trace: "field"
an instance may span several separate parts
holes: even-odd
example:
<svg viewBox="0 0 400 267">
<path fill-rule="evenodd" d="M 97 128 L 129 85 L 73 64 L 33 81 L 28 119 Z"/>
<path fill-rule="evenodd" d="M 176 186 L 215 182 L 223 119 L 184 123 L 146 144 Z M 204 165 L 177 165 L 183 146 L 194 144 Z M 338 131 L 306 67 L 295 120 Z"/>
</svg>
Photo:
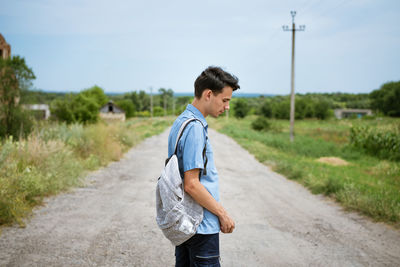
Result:
<svg viewBox="0 0 400 267">
<path fill-rule="evenodd" d="M 111 161 L 119 160 L 125 151 L 137 144 L 145 138 L 160 133 L 172 124 L 174 118 L 135 118 L 122 123 L 100 123 L 84 126 L 80 124 L 65 125 L 67 124 L 48 123 L 37 125 L 36 128 L 26 140 L 14 141 L 11 137 L 0 144 L 0 226 L 16 222 L 23 226 L 23 219 L 31 213 L 33 207 L 42 203 L 44 197 L 56 194 L 73 186 L 81 185 L 82 179 L 88 171 L 94 170 L 107 164 Z"/>
<path fill-rule="evenodd" d="M 350 145 L 350 131 L 351 127 L 367 126 L 373 129 L 391 129 L 395 132 L 399 130 L 400 120 L 396 119 L 383 118 L 368 120 L 298 120 L 295 125 L 295 140 L 292 144 L 289 140 L 289 122 L 285 120 L 270 120 L 271 128 L 267 131 L 254 131 L 251 126 L 256 117 L 251 116 L 244 119 L 226 118 L 214 119 L 210 121 L 210 126 L 233 138 L 243 147 L 253 154 L 261 162 L 269 166 L 274 170 L 300 183 L 316 194 L 323 194 L 331 197 L 339 202 L 347 209 L 357 211 L 372 218 L 377 221 L 383 221 L 398 227 L 400 226 L 400 162 L 382 159 Z"/>
<path fill-rule="evenodd" d="M 295 126 L 295 142 L 289 143 L 289 122 L 285 120 L 269 120 L 270 127 L 269 131 L 254 131 L 250 125 L 256 120 L 257 116 L 249 116 L 243 119 L 228 118 L 224 116 L 218 119 L 209 119 L 210 126 L 233 138 L 260 161 L 283 175 L 300 183 L 316 194 L 324 194 L 338 201 L 347 209 L 357 211 L 370 217 L 377 221 L 382 221 L 400 228 L 400 163 L 387 154 L 376 153 L 350 145 L 351 131 L 352 127 L 372 130 L 380 133 L 378 142 L 386 143 L 399 135 L 384 135 L 385 131 L 400 133 L 400 119 L 381 118 L 368 120 L 349 119 L 345 120 L 297 120 Z M 10 139 L 5 140 L 0 146 L 0 226 L 17 222 L 23 226 L 25 217 L 29 215 L 33 207 L 42 203 L 44 197 L 56 194 L 71 187 L 80 185 L 87 172 L 106 165 L 111 161 L 120 159 L 124 152 L 147 137 L 161 132 L 173 123 L 174 117 L 165 118 L 135 118 L 122 123 L 99 123 L 85 126 L 78 124 L 39 124 L 26 140 L 17 141 Z M 357 141 L 362 144 L 362 138 Z"/>
</svg>

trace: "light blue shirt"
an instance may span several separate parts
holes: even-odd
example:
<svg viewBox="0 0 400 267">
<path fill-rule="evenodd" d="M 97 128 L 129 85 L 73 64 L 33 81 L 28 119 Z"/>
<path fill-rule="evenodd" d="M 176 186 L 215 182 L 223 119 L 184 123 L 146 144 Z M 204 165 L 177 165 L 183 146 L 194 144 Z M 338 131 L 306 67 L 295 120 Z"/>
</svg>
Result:
<svg viewBox="0 0 400 267">
<path fill-rule="evenodd" d="M 219 180 L 217 171 L 214 162 L 212 147 L 207 138 L 208 132 L 208 125 L 203 115 L 197 108 L 190 104 L 189 104 L 186 109 L 175 121 L 171 129 L 168 140 L 168 158 L 174 153 L 174 148 L 179 130 L 184 121 L 191 118 L 195 118 L 199 120 L 190 122 L 185 129 L 178 143 L 177 155 L 180 172 L 182 179 L 184 176 L 184 172 L 193 169 L 200 169 L 201 173 L 200 182 L 208 191 L 216 201 L 219 201 Z M 218 217 L 206 209 L 204 208 L 204 213 L 203 220 L 197 230 L 197 234 L 212 234 L 219 233 L 220 229 L 220 226 Z M 205 142 L 207 142 L 206 155 L 208 160 L 206 168 L 206 175 L 203 175 L 202 171 L 204 167 L 203 152 Z"/>
</svg>

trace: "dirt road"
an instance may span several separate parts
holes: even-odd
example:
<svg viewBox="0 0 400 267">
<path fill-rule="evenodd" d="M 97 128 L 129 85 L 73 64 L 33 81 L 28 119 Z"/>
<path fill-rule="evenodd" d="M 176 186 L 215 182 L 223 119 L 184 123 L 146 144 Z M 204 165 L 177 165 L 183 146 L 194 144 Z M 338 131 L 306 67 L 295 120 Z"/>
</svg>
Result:
<svg viewBox="0 0 400 267">
<path fill-rule="evenodd" d="M 221 235 L 221 257 L 223 266 L 400 266 L 400 232 L 382 224 L 374 223 L 353 213 L 344 212 L 338 205 L 320 196 L 313 195 L 301 186 L 271 171 L 229 138 L 210 129 L 210 140 L 215 152 L 215 158 L 220 177 L 222 203 L 236 221 L 236 229 L 233 234 Z M 171 244 L 165 239 L 155 223 L 155 185 L 166 155 L 167 131 L 162 134 L 148 139 L 127 153 L 122 161 L 112 163 L 108 167 L 93 173 L 87 179 L 87 186 L 72 191 L 49 199 L 44 207 L 38 208 L 25 229 L 15 227 L 5 228 L 0 238 L 0 266 L 174 266 L 174 250 Z"/>
</svg>

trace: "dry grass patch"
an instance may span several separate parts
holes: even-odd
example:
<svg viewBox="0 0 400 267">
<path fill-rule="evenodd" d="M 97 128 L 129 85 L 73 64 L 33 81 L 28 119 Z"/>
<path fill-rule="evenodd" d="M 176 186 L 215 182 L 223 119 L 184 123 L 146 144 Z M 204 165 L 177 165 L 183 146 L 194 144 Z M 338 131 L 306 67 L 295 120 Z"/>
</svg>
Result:
<svg viewBox="0 0 400 267">
<path fill-rule="evenodd" d="M 344 166 L 349 165 L 349 162 L 346 161 L 340 158 L 336 157 L 322 157 L 316 160 L 319 162 L 324 163 L 335 166 Z"/>
</svg>

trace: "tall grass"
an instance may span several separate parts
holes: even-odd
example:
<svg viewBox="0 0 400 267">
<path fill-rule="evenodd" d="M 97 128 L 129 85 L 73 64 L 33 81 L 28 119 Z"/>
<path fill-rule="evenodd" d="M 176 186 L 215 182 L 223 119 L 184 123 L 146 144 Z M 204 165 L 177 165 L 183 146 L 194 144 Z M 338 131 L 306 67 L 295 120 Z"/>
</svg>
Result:
<svg viewBox="0 0 400 267">
<path fill-rule="evenodd" d="M 378 121 L 348 120 L 333 120 L 329 121 L 309 120 L 297 121 L 295 127 L 295 141 L 291 144 L 289 136 L 289 122 L 282 120 L 270 120 L 271 127 L 282 131 L 267 131 L 261 132 L 251 129 L 251 123 L 257 118 L 251 117 L 245 120 L 238 120 L 233 118 L 210 121 L 210 126 L 232 137 L 242 146 L 255 156 L 261 162 L 272 167 L 276 171 L 283 174 L 290 179 L 294 179 L 308 188 L 314 193 L 333 197 L 346 208 L 357 211 L 379 221 L 384 221 L 400 227 L 400 162 L 382 160 L 357 149 L 350 145 L 350 128 L 368 124 L 372 128 Z M 345 166 L 334 166 L 316 161 L 321 157 L 338 157 L 346 160 L 349 164 Z M 379 121 L 379 125 L 396 125 L 399 120 L 388 120 Z"/>
<path fill-rule="evenodd" d="M 85 126 L 77 124 L 72 125 L 60 124 L 48 124 L 38 125 L 31 135 L 26 140 L 14 141 L 12 137 L 0 143 L 0 226 L 17 222 L 23 226 L 23 220 L 31 211 L 34 206 L 42 203 L 44 197 L 58 193 L 71 187 L 80 185 L 87 171 L 96 169 L 112 161 L 120 159 L 124 152 L 145 138 L 161 132 L 172 124 L 174 118 L 136 118 L 123 123 L 101 123 Z"/>
</svg>

